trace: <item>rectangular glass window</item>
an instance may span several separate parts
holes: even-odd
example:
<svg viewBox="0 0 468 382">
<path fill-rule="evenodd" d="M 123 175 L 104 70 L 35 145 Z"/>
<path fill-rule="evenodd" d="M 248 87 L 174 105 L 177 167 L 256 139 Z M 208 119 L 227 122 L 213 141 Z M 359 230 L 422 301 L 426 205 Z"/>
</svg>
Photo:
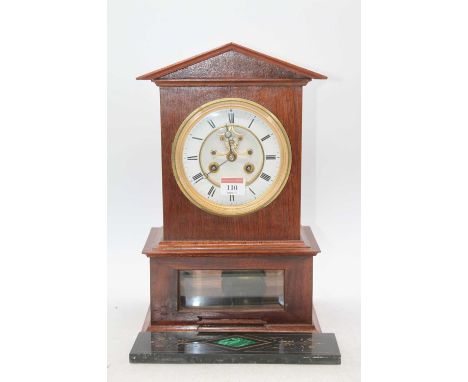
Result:
<svg viewBox="0 0 468 382">
<path fill-rule="evenodd" d="M 247 308 L 284 309 L 284 270 L 179 270 L 179 308 Z"/>
</svg>

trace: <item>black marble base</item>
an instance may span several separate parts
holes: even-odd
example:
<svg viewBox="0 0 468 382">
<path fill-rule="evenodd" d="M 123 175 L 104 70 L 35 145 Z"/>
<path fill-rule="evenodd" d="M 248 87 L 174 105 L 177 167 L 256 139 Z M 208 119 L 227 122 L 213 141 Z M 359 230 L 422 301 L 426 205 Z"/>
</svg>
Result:
<svg viewBox="0 0 468 382">
<path fill-rule="evenodd" d="M 341 364 L 341 357 L 334 333 L 291 334 L 281 333 L 208 333 L 180 332 L 162 333 L 140 332 L 130 353 L 129 358 L 131 363 L 261 363 L 284 364 Z"/>
</svg>

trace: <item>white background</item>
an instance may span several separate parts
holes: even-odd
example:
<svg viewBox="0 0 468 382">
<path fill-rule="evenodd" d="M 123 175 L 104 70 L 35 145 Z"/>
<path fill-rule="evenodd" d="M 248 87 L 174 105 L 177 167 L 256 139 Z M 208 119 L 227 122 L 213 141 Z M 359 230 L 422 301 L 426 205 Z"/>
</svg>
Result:
<svg viewBox="0 0 468 382">
<path fill-rule="evenodd" d="M 26 1 L 0 4 L 0 42 L 3 50 L 0 65 L 0 290 L 1 380 L 101 381 L 106 379 L 106 202 L 106 3 L 90 0 L 69 3 L 60 0 Z M 362 303 L 363 382 L 467 380 L 466 355 L 468 313 L 466 307 L 468 184 L 466 175 L 468 114 L 466 110 L 468 81 L 468 53 L 465 48 L 468 31 L 466 4 L 458 1 L 365 0 L 362 5 L 362 184 Z M 195 379 L 209 380 L 209 371 L 215 370 L 222 381 L 233 375 L 222 364 L 194 369 L 189 365 L 154 373 L 153 365 L 141 366 L 131 380 L 178 380 L 187 366 Z M 336 374 L 336 367 L 278 367 L 267 374 L 261 365 L 252 370 L 264 381 L 281 374 L 285 380 L 295 380 L 298 368 L 310 371 L 308 380 L 327 381 Z M 120 342 L 125 352 L 134 328 L 110 331 L 109 341 Z M 134 304 L 143 304 L 146 298 L 132 291 L 133 279 L 120 287 L 123 292 L 141 299 Z M 129 307 L 125 321 L 133 325 L 142 315 Z M 342 379 L 358 380 L 356 375 L 341 373 Z M 126 327 L 109 315 L 117 327 Z M 336 325 L 328 318 L 327 325 Z"/>
<path fill-rule="evenodd" d="M 108 167 L 109 287 L 109 380 L 124 381 L 135 375 L 146 376 L 141 380 L 169 374 L 177 375 L 179 380 L 195 381 L 218 377 L 233 381 L 282 380 L 293 372 L 298 380 L 326 374 L 329 381 L 357 380 L 359 374 L 360 330 L 359 308 L 360 251 L 360 8 L 357 0 L 321 1 L 292 1 L 286 6 L 280 1 L 193 1 L 177 7 L 173 1 L 128 1 L 114 0 L 109 3 Z M 327 75 L 327 81 L 313 81 L 304 87 L 303 112 L 302 224 L 311 226 L 322 251 L 315 259 L 314 299 L 316 310 L 324 332 L 335 332 L 342 354 L 342 365 L 328 367 L 239 365 L 205 366 L 129 365 L 128 353 L 144 318 L 149 302 L 149 276 L 148 261 L 140 252 L 150 228 L 162 224 L 161 167 L 171 163 L 161 164 L 159 90 L 152 82 L 134 80 L 137 76 L 214 48 L 231 41 Z"/>
</svg>

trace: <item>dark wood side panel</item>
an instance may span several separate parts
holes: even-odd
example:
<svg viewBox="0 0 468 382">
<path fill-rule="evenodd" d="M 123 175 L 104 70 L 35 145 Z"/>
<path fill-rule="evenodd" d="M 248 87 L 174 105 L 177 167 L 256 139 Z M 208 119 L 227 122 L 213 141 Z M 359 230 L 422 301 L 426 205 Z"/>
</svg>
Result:
<svg viewBox="0 0 468 382">
<path fill-rule="evenodd" d="M 251 86 L 247 87 L 237 86 L 226 86 L 224 87 L 173 87 L 161 88 L 161 112 L 162 156 L 164 225 L 164 240 L 300 240 L 300 204 L 301 192 L 300 188 L 301 168 L 301 120 L 302 86 Z M 207 102 L 226 97 L 236 97 L 251 100 L 267 108 L 277 116 L 287 131 L 292 146 L 292 164 L 290 177 L 284 189 L 275 201 L 265 208 L 252 214 L 238 217 L 221 217 L 209 214 L 196 207 L 185 197 L 178 187 L 172 172 L 170 147 L 180 125 L 190 112 Z"/>
</svg>

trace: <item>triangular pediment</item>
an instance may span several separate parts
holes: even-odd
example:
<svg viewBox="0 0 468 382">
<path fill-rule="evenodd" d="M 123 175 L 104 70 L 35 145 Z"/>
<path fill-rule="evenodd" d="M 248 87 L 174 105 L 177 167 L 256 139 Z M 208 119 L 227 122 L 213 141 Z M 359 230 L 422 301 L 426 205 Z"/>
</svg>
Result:
<svg viewBox="0 0 468 382">
<path fill-rule="evenodd" d="M 143 75 L 137 78 L 139 80 L 187 80 L 204 79 L 209 80 L 226 79 L 253 80 L 251 79 L 263 80 L 301 80 L 326 79 L 326 76 L 250 49 L 234 43 L 230 43 L 223 46 Z"/>
</svg>

